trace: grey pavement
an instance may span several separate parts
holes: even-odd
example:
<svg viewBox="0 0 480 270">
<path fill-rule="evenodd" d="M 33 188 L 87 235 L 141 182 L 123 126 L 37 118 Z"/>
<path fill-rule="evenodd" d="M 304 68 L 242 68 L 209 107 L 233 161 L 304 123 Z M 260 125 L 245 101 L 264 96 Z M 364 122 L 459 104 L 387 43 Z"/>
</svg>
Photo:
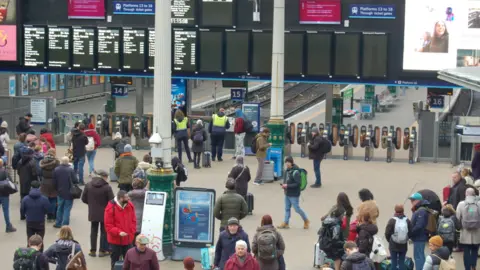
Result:
<svg viewBox="0 0 480 270">
<path fill-rule="evenodd" d="M 285 256 L 288 270 L 314 269 L 312 265 L 313 257 L 313 247 L 318 238 L 317 232 L 321 225 L 320 218 L 335 204 L 337 194 L 342 191 L 348 194 L 354 207 L 359 205 L 358 191 L 362 188 L 369 188 L 373 193 L 380 209 L 380 216 L 378 220 L 379 234 L 383 235 L 388 219 L 392 216 L 394 205 L 404 203 L 413 188 L 417 190 L 428 188 L 441 194 L 442 188 L 449 183 L 450 175 L 453 169 L 449 165 L 443 164 L 418 163 L 414 165 L 403 163 L 396 163 L 351 161 L 325 160 L 322 164 L 322 172 L 323 186 L 320 190 L 307 188 L 302 194 L 300 202 L 311 221 L 311 226 L 310 230 L 304 230 L 301 218 L 292 210 L 291 229 L 281 231 L 286 243 Z M 242 220 L 241 224 L 252 239 L 256 229 L 263 215 L 270 214 L 275 224 L 279 224 L 284 218 L 284 195 L 278 184 L 274 183 L 261 186 L 249 185 L 249 191 L 255 195 L 255 209 L 253 215 Z M 227 173 L 234 163 L 227 154 L 223 163 L 213 163 L 210 169 L 193 170 L 192 166 L 188 163 L 189 173 L 189 180 L 183 185 L 193 187 L 214 188 L 217 192 L 217 196 L 223 192 Z M 11 197 L 10 209 L 12 222 L 19 231 L 9 234 L 0 231 L 1 238 L 0 245 L 0 259 L 7 265 L 5 269 L 10 269 L 14 249 L 26 245 L 26 233 L 25 222 L 20 221 L 19 214 L 19 196 L 17 194 Z M 81 244 L 83 250 L 88 252 L 90 246 L 89 242 L 90 226 L 87 217 L 87 206 L 77 199 L 74 204 L 70 223 L 76 240 Z M 97 154 L 96 161 L 96 169 L 108 169 L 112 163 L 111 149 L 100 149 Z M 86 256 L 88 269 L 109 269 L 109 258 L 93 258 Z M 47 223 L 45 242 L 46 247 L 50 246 L 56 239 L 57 230 Z M 296 163 L 310 172 L 309 177 L 310 184 L 314 181 L 311 160 L 296 158 Z M 180 262 L 164 261 L 161 265 L 161 269 L 176 270 L 183 270 L 183 266 Z M 257 168 L 254 157 L 247 157 L 245 161 L 254 174 Z M 457 269 L 463 269 L 461 253 L 456 253 Z M 406 215 L 411 216 L 410 204 L 406 202 Z M 135 151 L 134 155 L 138 158 L 142 157 L 145 151 Z M 60 146 L 58 150 L 59 156 L 66 149 Z M 413 246 L 409 246 L 408 255 L 412 255 Z M 112 183 L 116 192 L 116 184 Z M 217 220 L 216 229 L 220 225 Z M 195 269 L 200 269 L 199 263 Z"/>
</svg>

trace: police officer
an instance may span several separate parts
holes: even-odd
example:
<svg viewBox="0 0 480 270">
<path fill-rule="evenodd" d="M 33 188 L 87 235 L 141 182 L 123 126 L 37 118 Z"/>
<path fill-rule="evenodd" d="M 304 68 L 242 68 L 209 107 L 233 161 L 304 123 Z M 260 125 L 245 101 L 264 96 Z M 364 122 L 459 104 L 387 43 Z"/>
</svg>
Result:
<svg viewBox="0 0 480 270">
<path fill-rule="evenodd" d="M 216 157 L 218 157 L 218 161 L 223 161 L 222 157 L 223 151 L 223 147 L 225 136 L 226 130 L 230 128 L 230 124 L 226 116 L 225 117 L 225 112 L 224 108 L 220 108 L 218 113 L 212 115 L 212 123 L 209 127 L 209 131 L 211 134 L 212 157 L 212 161 L 215 161 Z"/>
<path fill-rule="evenodd" d="M 191 157 L 190 151 L 188 143 L 188 138 L 189 138 L 187 129 L 190 128 L 189 121 L 188 123 L 188 118 L 184 116 L 184 114 L 181 109 L 177 109 L 174 115 L 173 127 L 173 132 L 175 135 L 177 147 L 178 155 L 178 156 L 181 162 L 182 160 L 182 143 L 184 144 L 186 153 L 188 158 L 189 162 L 193 162 L 192 158 Z"/>
</svg>

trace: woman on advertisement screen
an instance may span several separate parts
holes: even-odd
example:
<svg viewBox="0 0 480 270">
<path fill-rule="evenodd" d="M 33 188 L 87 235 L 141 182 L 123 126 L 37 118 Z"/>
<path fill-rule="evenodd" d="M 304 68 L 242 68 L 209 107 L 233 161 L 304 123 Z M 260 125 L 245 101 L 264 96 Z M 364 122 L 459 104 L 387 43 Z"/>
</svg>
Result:
<svg viewBox="0 0 480 270">
<path fill-rule="evenodd" d="M 421 52 L 442 53 L 448 53 L 449 38 L 449 34 L 446 25 L 444 21 L 438 21 L 435 23 L 433 35 L 430 37 L 424 35 L 424 40 L 423 47 L 417 51 Z"/>
</svg>

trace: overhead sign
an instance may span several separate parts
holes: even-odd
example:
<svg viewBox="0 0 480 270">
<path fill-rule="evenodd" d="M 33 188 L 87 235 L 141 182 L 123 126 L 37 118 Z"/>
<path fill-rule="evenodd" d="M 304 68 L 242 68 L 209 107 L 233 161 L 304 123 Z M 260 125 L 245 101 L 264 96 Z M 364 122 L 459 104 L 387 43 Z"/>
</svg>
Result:
<svg viewBox="0 0 480 270">
<path fill-rule="evenodd" d="M 445 95 L 452 96 L 453 94 L 453 88 L 433 88 L 429 87 L 428 89 L 427 87 L 427 96 L 434 95 Z"/>
<path fill-rule="evenodd" d="M 128 95 L 128 90 L 127 86 L 123 85 L 111 85 L 111 96 L 114 97 L 127 97 Z"/>
<path fill-rule="evenodd" d="M 348 100 L 352 98 L 353 98 L 354 94 L 354 92 L 353 88 L 350 88 L 346 90 L 343 93 L 343 98 L 344 100 Z"/>
<path fill-rule="evenodd" d="M 30 102 L 30 111 L 32 115 L 32 117 L 31 122 L 37 124 L 45 124 L 47 121 L 47 100 L 45 99 L 31 99 Z"/>
<path fill-rule="evenodd" d="M 445 105 L 445 97 L 442 95 L 438 95 L 440 96 L 430 96 L 429 99 L 430 108 L 435 109 L 443 109 Z"/>
<path fill-rule="evenodd" d="M 126 2 L 114 1 L 113 4 L 113 14 L 126 14 L 133 15 L 131 14 L 142 15 L 154 15 L 155 13 L 155 3 L 153 2 Z"/>
<path fill-rule="evenodd" d="M 105 19 L 105 0 L 68 0 L 68 19 Z"/>
<path fill-rule="evenodd" d="M 252 132 L 259 132 L 260 126 L 260 104 L 256 103 L 245 103 L 243 104 L 242 105 L 242 110 L 245 117 L 245 119 L 249 120 L 252 124 L 253 128 Z"/>
<path fill-rule="evenodd" d="M 232 101 L 241 102 L 244 100 L 244 89 L 231 89 L 231 99 Z"/>
<path fill-rule="evenodd" d="M 359 4 L 351 4 L 349 11 L 349 18 L 375 19 L 396 19 L 396 10 L 395 5 L 381 5 Z"/>
</svg>

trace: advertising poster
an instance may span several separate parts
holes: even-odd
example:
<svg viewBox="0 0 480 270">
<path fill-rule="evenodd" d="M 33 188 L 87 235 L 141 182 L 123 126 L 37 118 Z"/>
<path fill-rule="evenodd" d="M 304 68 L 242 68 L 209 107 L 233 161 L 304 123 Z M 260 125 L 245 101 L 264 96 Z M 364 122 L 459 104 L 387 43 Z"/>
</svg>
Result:
<svg viewBox="0 0 480 270">
<path fill-rule="evenodd" d="M 214 237 L 214 224 L 213 209 L 215 201 L 215 190 L 189 188 L 175 189 L 176 194 L 175 197 L 176 202 L 175 205 L 175 234 L 174 239 L 176 242 L 199 243 L 212 244 Z"/>
<path fill-rule="evenodd" d="M 32 117 L 31 122 L 37 124 L 43 124 L 47 122 L 47 100 L 45 99 L 31 99 L 30 102 L 30 111 L 32 115 Z"/>
<path fill-rule="evenodd" d="M 105 0 L 68 0 L 68 19 L 105 19 Z"/>
<path fill-rule="evenodd" d="M 16 96 L 16 81 L 15 76 L 9 76 L 9 96 Z"/>
<path fill-rule="evenodd" d="M 100 84 L 106 83 L 105 82 L 105 76 L 100 76 L 99 78 Z"/>
<path fill-rule="evenodd" d="M 341 0 L 300 0 L 299 3 L 300 4 L 299 11 L 300 24 L 341 24 Z"/>
<path fill-rule="evenodd" d="M 93 85 L 97 85 L 98 83 L 98 76 L 91 76 L 91 84 Z"/>
<path fill-rule="evenodd" d="M 89 75 L 85 75 L 87 76 L 84 76 L 84 85 L 87 86 L 91 85 L 91 77 Z"/>
<path fill-rule="evenodd" d="M 29 94 L 28 85 L 29 85 L 28 80 L 28 75 L 26 74 L 22 74 L 21 76 L 22 80 L 21 85 L 21 92 L 22 96 L 27 96 Z"/>
<path fill-rule="evenodd" d="M 253 132 L 259 132 L 260 126 L 260 105 L 257 103 L 246 103 L 242 104 L 242 110 L 244 114 L 245 118 L 251 122 L 253 127 Z"/>
<path fill-rule="evenodd" d="M 171 92 L 172 100 L 171 105 L 173 110 L 180 109 L 185 113 L 186 113 L 186 80 L 182 79 L 172 79 L 172 88 Z"/>
<path fill-rule="evenodd" d="M 61 74 L 60 76 L 59 74 L 59 80 L 58 85 L 59 83 L 59 88 L 60 90 L 64 90 L 65 88 L 65 75 Z"/>
<path fill-rule="evenodd" d="M 0 61 L 17 61 L 17 4 L 17 0 L 0 0 Z"/>
<path fill-rule="evenodd" d="M 39 88 L 40 92 L 48 92 L 49 88 L 49 75 L 40 75 L 40 86 Z"/>
<path fill-rule="evenodd" d="M 52 74 L 50 78 L 50 90 L 53 91 L 57 91 L 58 89 L 57 80 L 57 76 L 56 74 Z"/>
<path fill-rule="evenodd" d="M 29 81 L 29 89 L 32 90 L 38 90 L 39 88 L 39 75 L 32 74 L 34 75 L 28 75 Z"/>
</svg>

